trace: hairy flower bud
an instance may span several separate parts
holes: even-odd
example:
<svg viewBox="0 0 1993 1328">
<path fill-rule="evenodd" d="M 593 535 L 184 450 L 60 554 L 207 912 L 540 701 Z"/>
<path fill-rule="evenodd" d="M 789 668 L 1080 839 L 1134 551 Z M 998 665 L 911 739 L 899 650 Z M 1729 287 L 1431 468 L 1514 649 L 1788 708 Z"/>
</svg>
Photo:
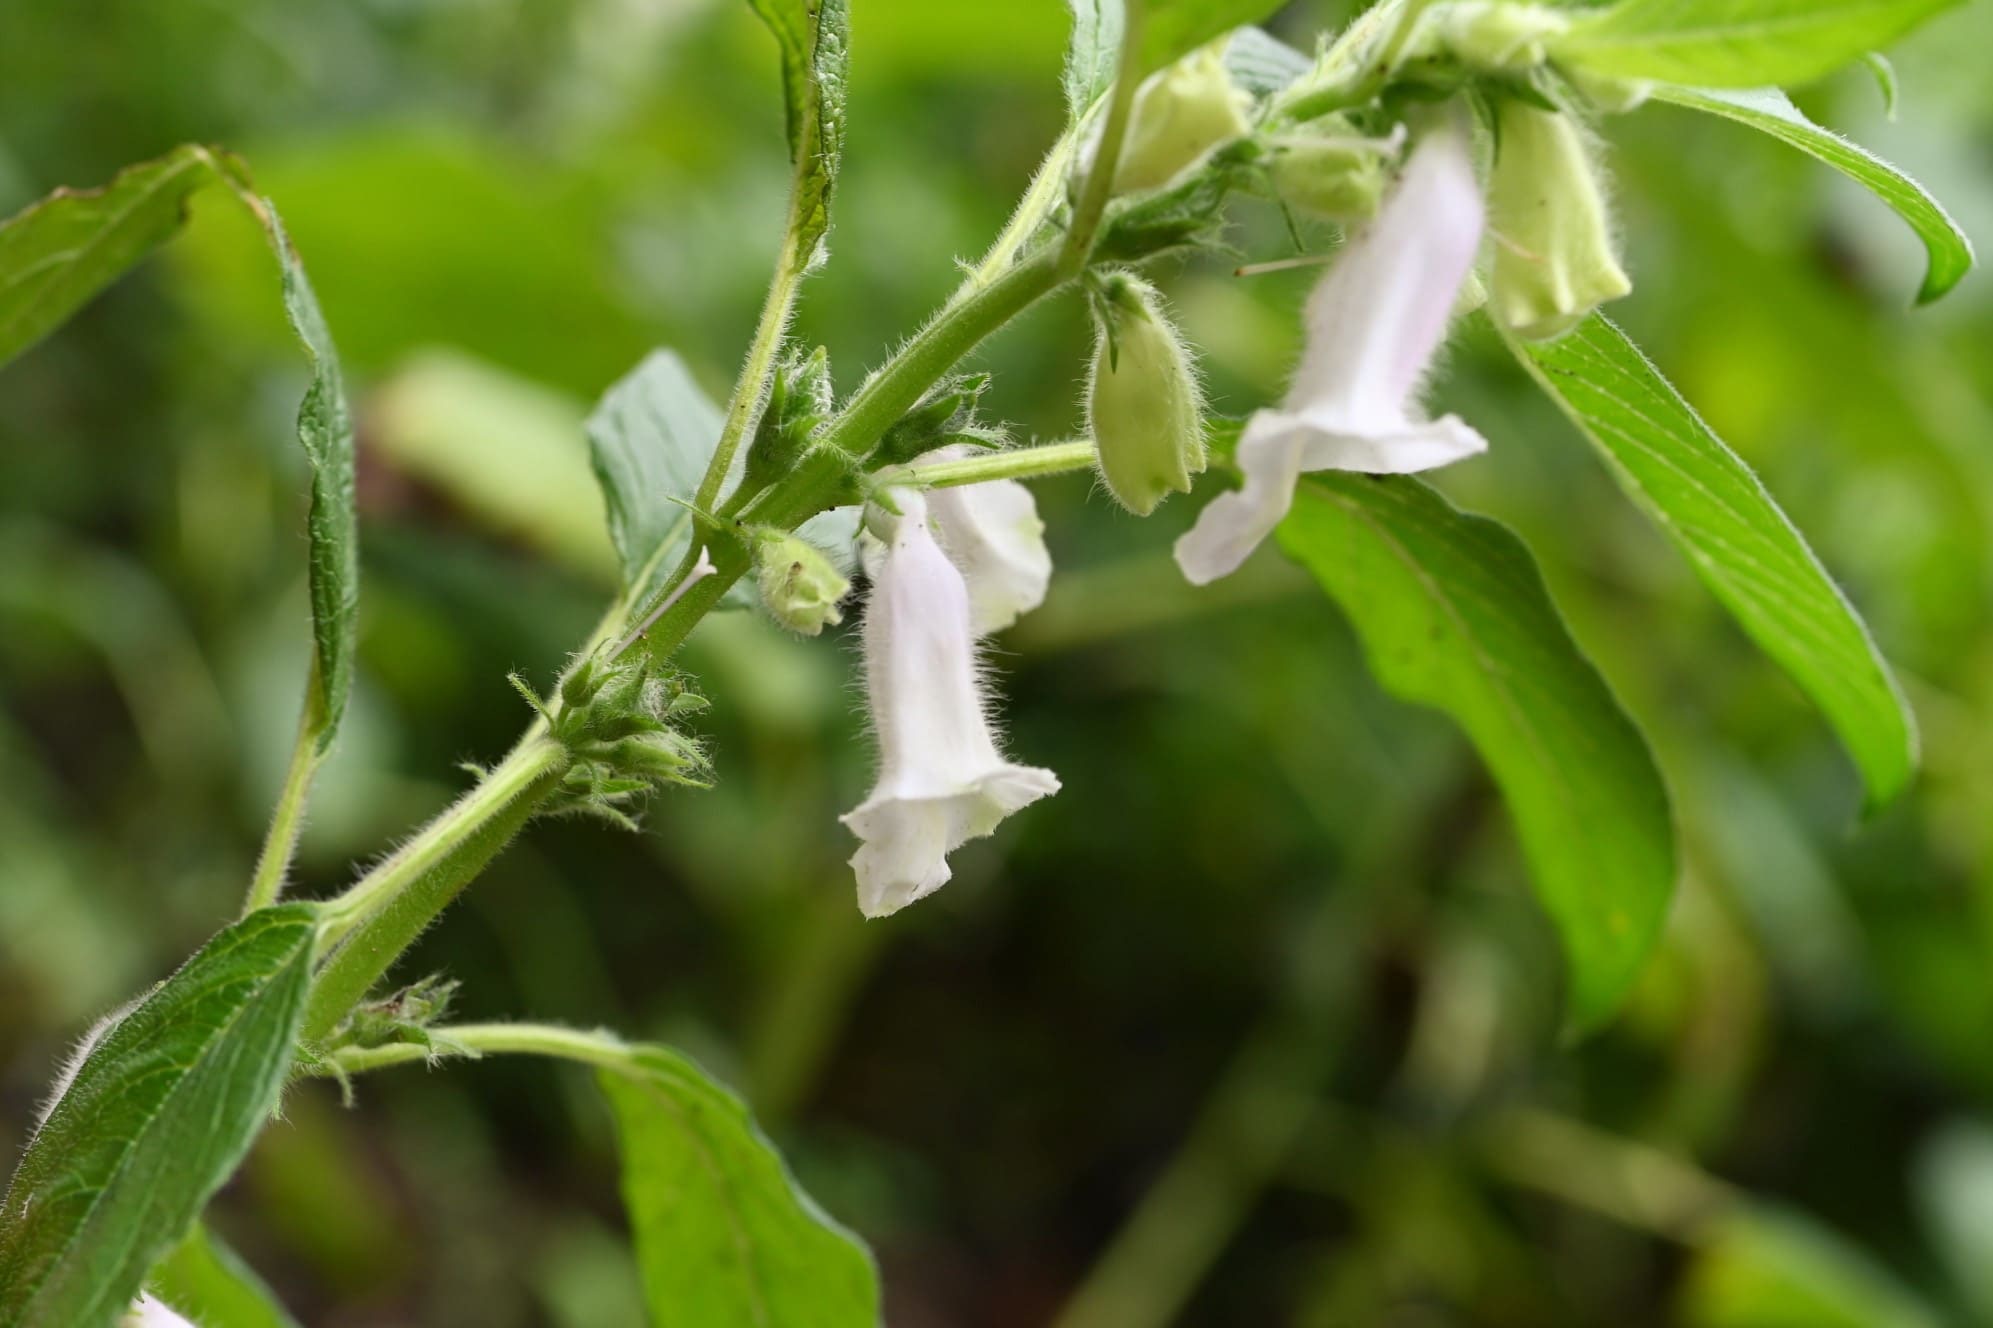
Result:
<svg viewBox="0 0 1993 1328">
<path fill-rule="evenodd" d="M 1108 279 L 1100 305 L 1101 322 L 1089 385 L 1088 412 L 1102 476 L 1114 498 L 1135 515 L 1149 515 L 1170 491 L 1189 492 L 1192 477 L 1205 468 L 1201 398 L 1189 354 L 1163 311 L 1155 288 L 1138 278 L 1120 273 Z"/>
<path fill-rule="evenodd" d="M 1547 57 L 1547 43 L 1570 27 L 1570 17 L 1546 6 L 1502 0 L 1458 0 L 1424 11 L 1407 52 L 1448 54 L 1470 68 L 1486 72 L 1517 72 L 1542 63 Z"/>
<path fill-rule="evenodd" d="M 1395 149 L 1396 139 L 1369 139 L 1352 134 L 1296 135 L 1275 139 L 1269 170 L 1274 191 L 1285 204 L 1312 215 L 1342 222 L 1365 220 L 1376 212 L 1385 184 L 1384 156 Z"/>
<path fill-rule="evenodd" d="M 1114 193 L 1126 194 L 1162 188 L 1202 160 L 1210 151 L 1249 132 L 1250 94 L 1233 83 L 1222 59 L 1222 44 L 1203 47 L 1151 76 L 1139 87 L 1114 180 Z"/>
<path fill-rule="evenodd" d="M 816 636 L 825 625 L 835 625 L 843 621 L 839 603 L 850 590 L 850 583 L 820 549 L 793 533 L 766 529 L 755 534 L 754 549 L 758 585 L 764 605 L 779 622 L 802 635 Z"/>
<path fill-rule="evenodd" d="M 1574 326 L 1599 305 L 1627 294 L 1632 286 L 1618 261 L 1599 170 L 1581 130 L 1572 117 L 1511 99 L 1498 107 L 1499 153 L 1489 188 L 1490 222 L 1498 237 L 1491 275 L 1490 308 L 1498 322 L 1526 339 L 1556 338 Z"/>
</svg>

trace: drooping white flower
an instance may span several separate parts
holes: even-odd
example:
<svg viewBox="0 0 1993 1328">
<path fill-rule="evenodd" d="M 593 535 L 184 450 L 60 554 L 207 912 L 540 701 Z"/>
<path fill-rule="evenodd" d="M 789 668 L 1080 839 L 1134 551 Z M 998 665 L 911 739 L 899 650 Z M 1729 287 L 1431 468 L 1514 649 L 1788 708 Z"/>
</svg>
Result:
<svg viewBox="0 0 1993 1328">
<path fill-rule="evenodd" d="M 148 1294 L 141 1294 L 122 1320 L 120 1328 L 197 1328 L 193 1323 L 163 1303 Z"/>
<path fill-rule="evenodd" d="M 1246 478 L 1243 489 L 1214 498 L 1174 551 L 1187 579 L 1200 585 L 1231 573 L 1286 515 L 1300 473 L 1327 469 L 1404 474 L 1438 467 L 1485 450 L 1486 443 L 1473 429 L 1452 415 L 1432 422 L 1419 417 L 1417 397 L 1424 375 L 1444 338 L 1458 294 L 1473 265 L 1484 224 L 1484 208 L 1466 136 L 1449 126 L 1429 134 L 1415 149 L 1400 181 L 1371 225 L 1349 242 L 1308 300 L 1306 347 L 1282 408 L 1256 411 L 1239 440 L 1236 459 Z"/>
<path fill-rule="evenodd" d="M 1009 627 L 1018 617 L 1042 604 L 1053 567 L 1043 538 L 1044 529 L 1030 488 L 1014 480 L 993 480 L 926 491 L 924 495 L 931 531 L 967 582 L 973 632 L 978 638 Z M 869 531 L 860 531 L 862 561 L 868 575 L 875 577 L 885 547 Z M 922 454 L 921 461 L 947 461 L 975 455 L 974 447 L 953 445 Z"/>
<path fill-rule="evenodd" d="M 875 562 L 862 632 L 868 700 L 881 751 L 881 773 L 869 798 L 841 819 L 863 842 L 851 861 L 857 875 L 860 909 L 869 917 L 885 916 L 936 890 L 951 878 L 946 855 L 969 839 L 988 835 L 1006 816 L 1060 788 L 1051 771 L 1007 763 L 997 751 L 977 673 L 970 597 L 963 573 L 941 548 L 930 525 L 928 502 L 910 489 L 891 492 L 901 515 L 874 512 L 875 523 L 886 528 L 886 547 Z"/>
</svg>

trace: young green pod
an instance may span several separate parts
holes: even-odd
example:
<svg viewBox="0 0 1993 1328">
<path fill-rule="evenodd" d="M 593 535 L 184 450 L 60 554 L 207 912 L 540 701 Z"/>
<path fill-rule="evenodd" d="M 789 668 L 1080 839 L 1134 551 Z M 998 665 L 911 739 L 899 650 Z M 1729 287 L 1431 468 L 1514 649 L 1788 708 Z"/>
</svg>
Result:
<svg viewBox="0 0 1993 1328">
<path fill-rule="evenodd" d="M 1571 329 L 1599 305 L 1629 293 L 1632 284 L 1619 263 L 1600 171 L 1580 127 L 1572 117 L 1510 98 L 1498 106 L 1498 155 L 1489 188 L 1490 223 L 1497 235 L 1489 294 L 1491 312 L 1500 324 L 1526 339 L 1554 338 Z"/>
<path fill-rule="evenodd" d="M 1098 304 L 1100 323 L 1089 385 L 1088 413 L 1101 475 L 1116 500 L 1136 515 L 1149 515 L 1169 492 L 1189 492 L 1192 477 L 1205 468 L 1201 395 L 1188 351 L 1164 312 L 1156 290 L 1146 282 L 1125 273 L 1109 276 Z"/>
<path fill-rule="evenodd" d="M 1136 95 L 1113 186 L 1115 194 L 1143 192 L 1164 187 L 1202 160 L 1210 151 L 1250 132 L 1251 95 L 1234 83 L 1224 65 L 1221 43 L 1200 48 L 1145 80 Z"/>
<path fill-rule="evenodd" d="M 843 621 L 839 603 L 850 590 L 850 583 L 823 552 L 797 535 L 777 530 L 756 531 L 754 546 L 757 581 L 763 603 L 779 622 L 800 634 L 815 636 L 827 625 L 835 625 Z"/>
</svg>

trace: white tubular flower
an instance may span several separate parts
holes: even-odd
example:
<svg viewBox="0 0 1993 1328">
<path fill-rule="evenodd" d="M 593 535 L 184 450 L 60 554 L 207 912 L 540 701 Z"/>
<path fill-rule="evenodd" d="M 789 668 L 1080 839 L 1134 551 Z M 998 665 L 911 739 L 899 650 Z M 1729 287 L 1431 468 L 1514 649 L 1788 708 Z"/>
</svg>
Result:
<svg viewBox="0 0 1993 1328">
<path fill-rule="evenodd" d="M 1060 788 L 1051 771 L 1010 764 L 998 753 L 977 676 L 970 596 L 963 574 L 936 541 L 922 495 L 903 489 L 891 492 L 903 515 L 874 514 L 880 525 L 891 524 L 889 543 L 876 561 L 862 632 L 868 697 L 881 751 L 881 773 L 869 798 L 841 819 L 863 842 L 851 861 L 857 875 L 860 910 L 868 917 L 883 917 L 932 892 L 951 879 L 946 855 L 968 840 L 990 834 L 1006 816 Z"/>
<path fill-rule="evenodd" d="M 1328 469 L 1403 474 L 1435 468 L 1486 450 L 1483 438 L 1455 416 L 1429 422 L 1418 417 L 1417 396 L 1430 363 L 1443 341 L 1458 294 L 1472 267 L 1484 225 L 1484 208 L 1465 133 L 1451 126 L 1428 135 L 1414 151 L 1401 180 L 1371 225 L 1351 240 L 1310 297 L 1307 309 L 1307 342 L 1284 405 L 1254 413 L 1239 441 L 1236 459 L 1246 478 L 1243 489 L 1216 497 L 1174 549 L 1179 566 L 1193 584 L 1205 584 L 1234 571 L 1286 514 L 1300 473 Z"/>
<path fill-rule="evenodd" d="M 1053 567 L 1043 536 L 1045 528 L 1030 488 L 1014 480 L 993 480 L 927 491 L 925 499 L 932 532 L 967 582 L 973 632 L 978 638 L 1009 627 L 1018 617 L 1042 604 Z M 926 453 L 921 460 L 952 460 L 975 454 L 973 447 L 954 445 Z M 865 539 L 867 574 L 874 574 L 879 551 L 876 541 Z"/>
<path fill-rule="evenodd" d="M 121 1322 L 120 1328 L 197 1328 L 193 1323 L 150 1295 L 142 1294 L 133 1304 Z"/>
</svg>

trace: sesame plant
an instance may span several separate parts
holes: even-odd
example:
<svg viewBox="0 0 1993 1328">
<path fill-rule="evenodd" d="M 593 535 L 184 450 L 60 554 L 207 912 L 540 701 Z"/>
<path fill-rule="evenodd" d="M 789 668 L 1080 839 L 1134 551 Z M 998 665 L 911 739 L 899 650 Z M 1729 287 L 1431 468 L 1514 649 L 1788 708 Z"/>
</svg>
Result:
<svg viewBox="0 0 1993 1328">
<path fill-rule="evenodd" d="M 1766 489 L 1601 309 L 1635 295 L 1611 217 L 1608 143 L 1615 118 L 1668 102 L 1771 135 L 1875 192 L 1928 248 L 1922 302 L 1943 296 L 1972 265 L 1970 245 L 1939 204 L 1902 172 L 1805 117 L 1782 91 L 1863 59 L 1947 5 L 1946 0 L 1385 0 L 1305 50 L 1256 29 L 1274 0 L 1073 0 L 1063 130 L 990 248 L 853 393 L 837 398 L 825 352 L 790 336 L 792 310 L 832 251 L 849 48 L 846 0 L 750 0 L 779 44 L 793 179 L 781 249 L 731 396 L 709 401 L 671 351 L 658 350 L 609 391 L 587 428 L 622 574 L 620 592 L 556 678 L 513 677 L 524 731 L 453 803 L 328 899 L 284 898 L 299 830 L 352 689 L 358 586 L 354 427 L 336 351 L 300 257 L 242 162 L 218 148 L 190 144 L 89 190 L 61 190 L 0 226 L 0 365 L 25 351 L 176 231 L 197 191 L 234 199 L 261 225 L 311 378 L 297 421 L 311 476 L 307 545 L 313 647 L 294 752 L 240 915 L 157 985 L 98 1022 L 57 1072 L 0 1208 L 0 1325 L 287 1323 L 268 1290 L 201 1225 L 203 1211 L 301 1077 L 330 1078 L 355 1095 L 372 1073 L 504 1054 L 572 1061 L 594 1070 L 622 1143 L 624 1196 L 650 1313 L 657 1324 L 861 1325 L 880 1321 L 880 1279 L 864 1243 L 803 1193 L 737 1097 L 677 1050 L 556 1023 L 452 1021 L 450 976 L 404 972 L 402 956 L 532 819 L 576 815 L 634 832 L 645 803 L 710 780 L 695 717 L 726 679 L 688 676 L 678 651 L 709 613 L 758 612 L 807 637 L 856 614 L 878 777 L 846 816 L 857 908 L 875 918 L 909 907 L 950 881 L 950 853 L 982 835 L 1030 835 L 1030 806 L 1059 792 L 1059 775 L 1004 747 L 985 641 L 1040 605 L 1053 572 L 1029 482 L 1096 471 L 1104 498 L 1143 518 L 1169 499 L 1201 506 L 1173 557 L 1195 586 L 1226 578 L 1268 542 L 1299 564 L 1351 620 L 1385 686 L 1458 722 L 1500 786 L 1564 961 L 1564 1025 L 1577 1038 L 1611 1019 L 1655 946 L 1678 871 L 1668 788 L 1644 737 L 1567 629 L 1525 544 L 1416 477 L 1488 450 L 1474 422 L 1421 403 L 1452 329 L 1483 319 L 1749 637 L 1818 705 L 1880 808 L 1913 778 L 1918 748 L 1909 709 L 1862 621 Z M 1287 394 L 1239 420 L 1206 409 L 1196 361 L 1153 277 L 1198 251 L 1247 264 L 1320 264 Z M 1034 304 L 1083 301 L 1097 329 L 1079 439 L 1024 443 L 984 410 L 975 350 Z M 1227 223 L 1248 208 L 1284 219 L 1285 248 L 1237 254 Z"/>
</svg>

